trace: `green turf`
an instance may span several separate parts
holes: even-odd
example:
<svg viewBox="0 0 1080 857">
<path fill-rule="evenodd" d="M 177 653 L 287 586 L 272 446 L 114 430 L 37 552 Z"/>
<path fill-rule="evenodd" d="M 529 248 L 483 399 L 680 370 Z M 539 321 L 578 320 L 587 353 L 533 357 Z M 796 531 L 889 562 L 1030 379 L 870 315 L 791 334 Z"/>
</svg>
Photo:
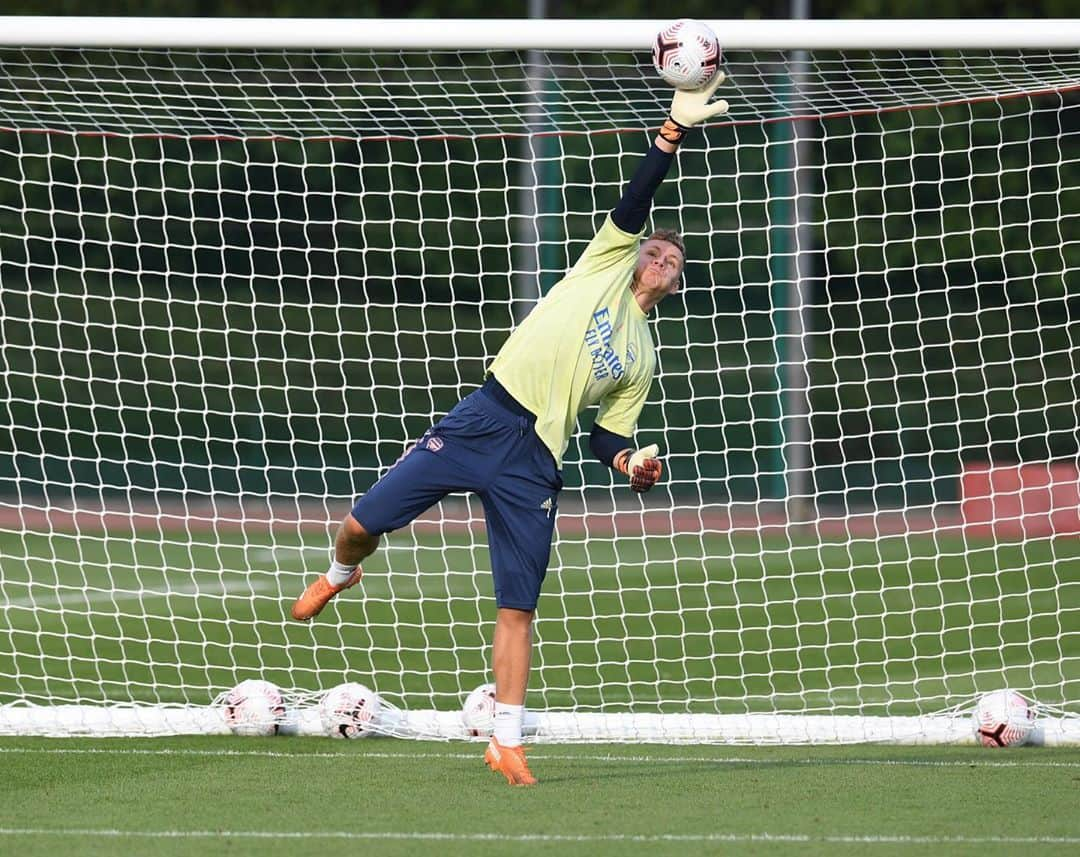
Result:
<svg viewBox="0 0 1080 857">
<path fill-rule="evenodd" d="M 612 539 L 567 535 L 558 542 L 540 605 L 531 707 L 684 711 L 805 710 L 906 714 L 1002 686 L 1037 689 L 1042 702 L 1059 703 L 1080 698 L 1080 541 L 1069 538 L 997 544 L 934 535 L 805 542 L 714 534 Z M 242 678 L 263 677 L 289 688 L 316 690 L 347 679 L 363 681 L 405 707 L 453 709 L 466 691 L 488 679 L 487 648 L 494 612 L 487 552 L 481 536 L 395 537 L 368 562 L 363 586 L 344 595 L 309 627 L 284 619 L 309 570 L 324 567 L 327 543 L 284 533 L 244 540 L 234 533 L 124 533 L 111 535 L 0 533 L 0 594 L 8 605 L 0 635 L 0 699 L 204 702 Z"/>
<path fill-rule="evenodd" d="M 477 745 L 371 740 L 194 738 L 110 740 L 0 739 L 0 854 L 319 854 L 345 852 L 469 855 L 546 852 L 562 855 L 650 854 L 1072 854 L 1080 851 L 1080 818 L 1074 810 L 1080 781 L 1080 750 L 847 747 L 834 748 L 538 746 L 532 756 L 541 787 L 511 790 L 482 767 Z M 1080 699 L 1080 542 L 1070 538 L 995 545 L 933 535 L 820 542 L 716 535 L 612 539 L 566 535 L 557 544 L 541 604 L 531 708 L 694 711 L 795 710 L 909 714 L 1007 684 L 1036 689 L 1042 703 Z M 0 594 L 6 607 L 0 631 L 0 700 L 204 702 L 242 678 L 263 677 L 290 688 L 319 689 L 346 679 L 364 681 L 399 705 L 454 709 L 465 692 L 488 678 L 486 659 L 494 608 L 483 536 L 397 537 L 366 565 L 366 578 L 308 627 L 284 619 L 309 570 L 325 563 L 326 543 L 283 533 L 244 540 L 234 533 L 132 533 L 122 537 L 0 533 Z"/>
<path fill-rule="evenodd" d="M 1075 810 L 1080 778 L 1080 750 L 849 747 L 835 748 L 753 748 L 626 746 L 539 746 L 530 755 L 541 784 L 534 789 L 511 789 L 482 766 L 477 745 L 384 741 L 334 742 L 324 739 L 185 738 L 152 740 L 0 739 L 0 853 L 23 856 L 74 853 L 82 855 L 323 855 L 327 853 L 486 855 L 547 853 L 567 855 L 678 854 L 856 855 L 941 854 L 957 855 L 1074 854 L 1080 849 L 1080 817 Z"/>
</svg>

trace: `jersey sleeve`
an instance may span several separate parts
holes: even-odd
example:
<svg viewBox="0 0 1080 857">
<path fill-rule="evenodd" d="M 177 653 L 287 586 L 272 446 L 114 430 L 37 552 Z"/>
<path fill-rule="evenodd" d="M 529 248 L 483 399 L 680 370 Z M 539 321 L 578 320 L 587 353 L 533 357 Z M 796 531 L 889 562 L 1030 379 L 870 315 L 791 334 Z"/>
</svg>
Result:
<svg viewBox="0 0 1080 857">
<path fill-rule="evenodd" d="M 623 231 L 637 231 L 643 229 L 652 205 L 654 195 L 667 173 L 674 158 L 674 153 L 661 150 L 654 142 L 646 156 L 641 161 L 632 179 L 627 185 L 619 202 L 611 214 L 611 220 Z"/>
<path fill-rule="evenodd" d="M 624 231 L 615 225 L 609 214 L 603 224 L 575 264 L 567 279 L 582 277 L 598 272 L 610 267 L 623 266 L 636 260 L 639 244 L 643 231 L 633 234 Z"/>
<path fill-rule="evenodd" d="M 636 373 L 628 383 L 617 388 L 600 401 L 598 412 L 595 422 L 612 433 L 630 438 L 634 434 L 640 414 L 648 396 L 652 380 L 652 371 Z"/>
</svg>

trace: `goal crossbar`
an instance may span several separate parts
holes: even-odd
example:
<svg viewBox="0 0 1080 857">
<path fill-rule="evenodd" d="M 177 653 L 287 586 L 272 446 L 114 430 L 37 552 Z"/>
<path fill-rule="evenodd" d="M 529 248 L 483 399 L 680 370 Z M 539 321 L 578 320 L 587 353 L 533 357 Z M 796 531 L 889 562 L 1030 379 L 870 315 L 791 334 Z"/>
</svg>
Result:
<svg viewBox="0 0 1080 857">
<path fill-rule="evenodd" d="M 508 50 L 547 49 L 640 50 L 667 21 L 646 19 L 590 21 L 570 19 L 291 19 L 150 17 L 0 16 L 0 45 L 162 48 L 304 48 Z M 1070 49 L 1080 45 L 1080 19 L 922 19 L 868 20 L 760 20 L 718 19 L 707 22 L 722 36 L 723 49 L 870 49 L 1029 48 Z"/>
</svg>

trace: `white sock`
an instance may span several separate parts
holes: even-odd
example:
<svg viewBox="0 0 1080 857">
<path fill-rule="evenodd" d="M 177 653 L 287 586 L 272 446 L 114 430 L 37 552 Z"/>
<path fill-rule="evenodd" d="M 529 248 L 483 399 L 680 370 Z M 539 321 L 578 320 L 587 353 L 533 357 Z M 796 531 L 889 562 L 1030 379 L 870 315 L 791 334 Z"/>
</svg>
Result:
<svg viewBox="0 0 1080 857">
<path fill-rule="evenodd" d="M 356 565 L 349 566 L 338 563 L 335 559 L 331 564 L 330 568 L 326 574 L 326 577 L 333 586 L 341 586 L 349 579 L 356 569 Z"/>
<path fill-rule="evenodd" d="M 522 735 L 522 726 L 524 715 L 524 706 L 507 704 L 496 702 L 494 718 L 494 736 L 500 745 L 507 747 L 516 747 L 521 745 Z"/>
</svg>

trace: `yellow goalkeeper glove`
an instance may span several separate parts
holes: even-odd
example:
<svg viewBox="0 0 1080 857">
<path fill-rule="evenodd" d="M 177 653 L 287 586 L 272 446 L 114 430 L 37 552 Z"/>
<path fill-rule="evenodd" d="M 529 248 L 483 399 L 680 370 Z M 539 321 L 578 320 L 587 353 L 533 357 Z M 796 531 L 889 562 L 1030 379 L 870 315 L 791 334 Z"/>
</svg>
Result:
<svg viewBox="0 0 1080 857">
<path fill-rule="evenodd" d="M 616 469 L 630 478 L 630 488 L 637 493 L 645 493 L 656 484 L 662 473 L 662 462 L 656 457 L 660 448 L 656 443 L 632 452 L 628 449 L 616 456 L 615 465 Z"/>
<path fill-rule="evenodd" d="M 680 143 L 685 135 L 693 126 L 706 120 L 726 113 L 729 108 L 728 102 L 722 98 L 710 104 L 710 100 L 718 88 L 724 81 L 726 76 L 722 71 L 718 71 L 712 80 L 700 89 L 687 91 L 677 90 L 673 98 L 668 118 L 660 129 L 660 136 L 669 143 L 676 144 Z"/>
</svg>

